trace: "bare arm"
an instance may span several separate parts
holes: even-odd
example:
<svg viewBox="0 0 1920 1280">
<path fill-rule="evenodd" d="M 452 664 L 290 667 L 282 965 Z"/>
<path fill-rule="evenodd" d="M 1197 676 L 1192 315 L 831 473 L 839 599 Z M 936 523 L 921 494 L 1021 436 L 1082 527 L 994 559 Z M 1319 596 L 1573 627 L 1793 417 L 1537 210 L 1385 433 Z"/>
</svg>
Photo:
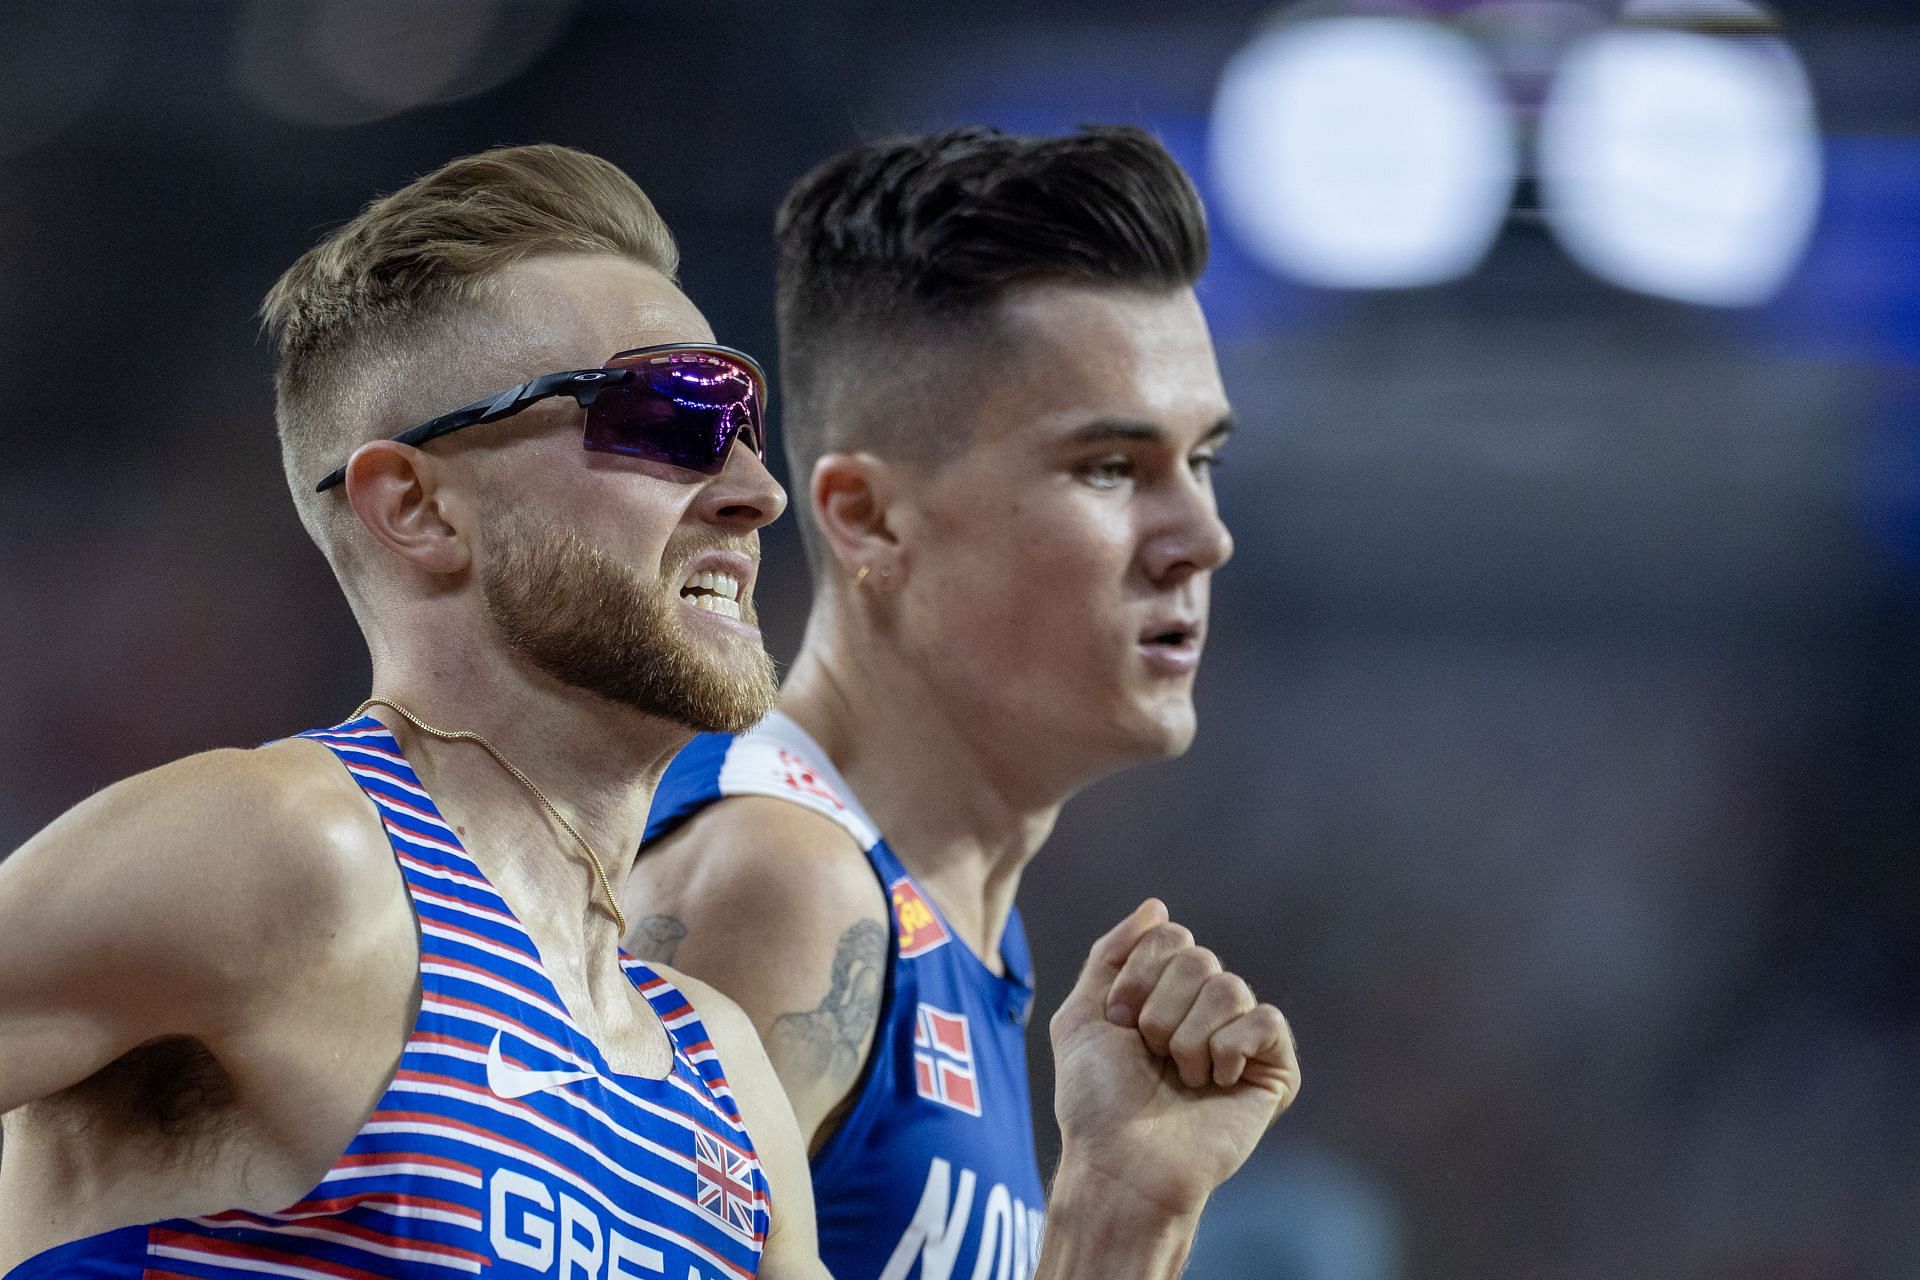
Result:
<svg viewBox="0 0 1920 1280">
<path fill-rule="evenodd" d="M 349 903 L 338 893 L 338 855 L 360 838 L 353 823 L 364 818 L 311 791 L 303 763 L 278 746 L 256 752 L 223 751 L 186 759 L 109 787 L 70 811 L 0 864 L 0 1113 L 50 1095 L 82 1081 L 130 1049 L 162 1036 L 189 1036 L 217 1050 L 248 1025 L 273 993 L 275 975 L 313 964 Z"/>
<path fill-rule="evenodd" d="M 810 1148 L 817 1145 L 861 1074 L 875 1034 L 889 944 L 885 898 L 863 854 L 848 834 L 826 818 L 780 800 L 737 796 L 715 804 L 641 856 L 624 898 L 633 923 L 627 942 L 636 955 L 686 971 L 724 992 L 750 1019 Z"/>
</svg>

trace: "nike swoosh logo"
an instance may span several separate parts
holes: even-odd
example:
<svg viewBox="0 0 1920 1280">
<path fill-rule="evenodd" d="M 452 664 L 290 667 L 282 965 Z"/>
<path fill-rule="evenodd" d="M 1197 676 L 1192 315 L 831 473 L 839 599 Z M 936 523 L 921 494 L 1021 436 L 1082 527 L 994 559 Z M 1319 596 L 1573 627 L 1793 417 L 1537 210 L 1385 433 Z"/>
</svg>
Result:
<svg viewBox="0 0 1920 1280">
<path fill-rule="evenodd" d="M 595 1077 L 594 1071 L 567 1070 L 537 1071 L 525 1069 L 506 1062 L 502 1056 L 502 1033 L 497 1031 L 488 1051 L 487 1064 L 487 1083 L 490 1090 L 503 1099 L 512 1100 L 570 1083 Z"/>
</svg>

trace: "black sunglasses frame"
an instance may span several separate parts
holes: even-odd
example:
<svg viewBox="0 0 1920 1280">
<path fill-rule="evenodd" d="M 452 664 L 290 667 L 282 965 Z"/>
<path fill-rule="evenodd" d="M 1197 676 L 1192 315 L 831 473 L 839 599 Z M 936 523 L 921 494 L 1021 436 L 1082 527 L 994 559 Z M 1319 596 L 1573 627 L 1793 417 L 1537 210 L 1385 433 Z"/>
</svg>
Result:
<svg viewBox="0 0 1920 1280">
<path fill-rule="evenodd" d="M 547 398 L 570 396 L 585 410 L 605 388 L 631 382 L 638 371 L 635 367 L 613 367 L 613 362 L 635 357 L 678 354 L 715 355 L 744 366 L 756 387 L 756 452 L 764 456 L 767 383 L 763 369 L 753 357 L 739 350 L 717 344 L 669 343 L 616 352 L 602 368 L 551 373 L 532 378 L 516 386 L 427 421 L 389 438 L 393 442 L 416 446 L 465 428 L 508 418 Z M 316 484 L 315 492 L 323 492 L 343 483 L 348 464 L 342 464 Z"/>
</svg>

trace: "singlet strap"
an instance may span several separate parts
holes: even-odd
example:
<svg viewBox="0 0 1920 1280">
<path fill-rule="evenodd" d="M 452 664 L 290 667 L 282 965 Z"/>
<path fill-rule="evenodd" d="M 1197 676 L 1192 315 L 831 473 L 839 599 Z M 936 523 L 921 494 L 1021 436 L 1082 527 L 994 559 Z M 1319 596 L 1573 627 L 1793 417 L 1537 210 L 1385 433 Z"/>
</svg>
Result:
<svg viewBox="0 0 1920 1280">
<path fill-rule="evenodd" d="M 435 977 L 439 965 L 487 972 L 518 1004 L 521 1012 L 549 1036 L 576 1029 L 531 939 L 500 893 L 465 851 L 387 727 L 369 715 L 334 727 L 300 734 L 329 748 L 376 808 L 410 896 L 419 927 L 423 972 Z"/>
<path fill-rule="evenodd" d="M 755 795 L 785 800 L 823 815 L 847 830 L 865 851 L 880 841 L 880 833 L 828 756 L 804 729 L 783 713 L 774 710 L 752 730 L 734 739 L 719 769 L 718 786 L 722 796 Z"/>
<path fill-rule="evenodd" d="M 639 992 L 648 1002 L 668 1032 L 678 1057 L 693 1069 L 724 1115 L 737 1126 L 745 1123 L 722 1066 L 719 1054 L 702 1020 L 689 999 L 676 986 L 645 962 L 623 955 L 622 967 Z"/>
<path fill-rule="evenodd" d="M 317 741 L 331 750 L 376 808 L 412 887 L 424 869 L 430 878 L 483 892 L 489 906 L 504 906 L 477 866 L 471 861 L 387 726 L 367 715 L 329 729 L 311 730 L 298 736 Z"/>
</svg>

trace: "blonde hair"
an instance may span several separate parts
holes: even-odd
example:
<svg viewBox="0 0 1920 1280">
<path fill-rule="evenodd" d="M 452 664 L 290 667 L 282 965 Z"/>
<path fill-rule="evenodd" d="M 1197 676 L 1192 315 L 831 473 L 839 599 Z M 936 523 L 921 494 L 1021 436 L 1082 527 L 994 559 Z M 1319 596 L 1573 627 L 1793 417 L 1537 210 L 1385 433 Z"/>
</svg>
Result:
<svg viewBox="0 0 1920 1280">
<path fill-rule="evenodd" d="M 263 299 L 260 318 L 276 349 L 276 420 L 288 479 L 306 527 L 332 560 L 335 556 L 325 514 L 342 504 L 317 502 L 312 485 L 360 444 L 385 432 L 373 365 L 391 366 L 430 341 L 466 305 L 480 304 L 488 279 L 511 264 L 547 254 L 600 253 L 630 258 L 673 278 L 679 258 L 672 236 L 647 196 L 622 170 L 602 159 L 567 147 L 539 144 L 497 149 L 457 159 L 366 206 L 359 215 L 300 256 Z"/>
</svg>

